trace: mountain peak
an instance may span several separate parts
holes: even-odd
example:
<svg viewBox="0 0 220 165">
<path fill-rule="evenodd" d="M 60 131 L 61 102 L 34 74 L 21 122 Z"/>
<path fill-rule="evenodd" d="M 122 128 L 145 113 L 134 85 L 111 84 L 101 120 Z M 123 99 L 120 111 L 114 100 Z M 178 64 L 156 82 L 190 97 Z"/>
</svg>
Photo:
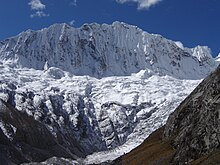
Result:
<svg viewBox="0 0 220 165">
<path fill-rule="evenodd" d="M 216 67 L 214 60 L 211 56 L 211 51 L 206 47 L 199 46 L 189 51 L 187 48 L 181 49 L 176 45 L 176 43 L 159 35 L 148 34 L 140 29 L 138 27 L 121 22 L 115 22 L 111 25 L 103 24 L 102 25 L 95 23 L 82 25 L 80 28 L 75 28 L 64 23 L 60 24 L 56 24 L 38 31 L 33 31 L 29 30 L 5 41 L 0 44 L 0 59 L 3 61 L 14 61 L 17 66 L 32 68 L 43 70 L 46 60 L 51 67 L 56 67 L 72 73 L 76 75 L 88 75 L 100 78 L 108 76 L 119 76 L 130 75 L 144 69 L 148 69 L 160 75 L 169 75 L 178 78 L 185 79 L 201 79 L 214 68 Z M 210 63 L 203 63 L 209 59 Z"/>
<path fill-rule="evenodd" d="M 201 46 L 199 45 L 192 49 L 193 50 L 193 54 L 192 55 L 196 57 L 200 62 L 203 62 L 214 58 L 212 57 L 211 53 L 211 49 L 207 46 Z"/>
</svg>

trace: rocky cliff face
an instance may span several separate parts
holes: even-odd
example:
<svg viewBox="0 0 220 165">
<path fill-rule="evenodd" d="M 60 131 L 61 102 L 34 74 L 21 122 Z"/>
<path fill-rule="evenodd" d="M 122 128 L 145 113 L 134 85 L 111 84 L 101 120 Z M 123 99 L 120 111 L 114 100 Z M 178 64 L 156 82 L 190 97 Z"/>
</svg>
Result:
<svg viewBox="0 0 220 165">
<path fill-rule="evenodd" d="M 65 142 L 60 139 L 52 134 L 43 124 L 37 121 L 32 117 L 27 116 L 27 114 L 18 111 L 8 104 L 1 100 L 0 101 L 0 158 L 1 164 L 11 164 L 13 163 L 18 164 L 26 162 L 35 162 L 33 161 L 39 162 L 54 156 L 61 157 L 65 157 L 75 159 L 77 158 L 70 149 L 65 147 Z M 76 144 L 71 147 L 75 148 Z"/>
<path fill-rule="evenodd" d="M 190 162 L 194 160 L 219 148 L 220 144 L 220 107 L 220 67 L 218 67 L 216 71 L 209 76 L 185 99 L 176 110 L 169 118 L 166 125 L 165 130 L 165 138 L 173 138 L 172 145 L 177 149 L 173 159 L 173 163 L 183 164 L 186 162 Z"/>
</svg>

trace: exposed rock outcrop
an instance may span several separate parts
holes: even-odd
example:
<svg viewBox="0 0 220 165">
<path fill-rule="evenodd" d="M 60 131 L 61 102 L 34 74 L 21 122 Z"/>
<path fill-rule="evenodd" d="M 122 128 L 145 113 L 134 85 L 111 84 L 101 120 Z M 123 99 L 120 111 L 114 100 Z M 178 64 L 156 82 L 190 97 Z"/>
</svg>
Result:
<svg viewBox="0 0 220 165">
<path fill-rule="evenodd" d="M 54 156 L 61 157 L 65 157 L 74 159 L 78 158 L 66 148 L 59 142 L 58 138 L 51 134 L 49 130 L 42 124 L 26 114 L 18 111 L 8 104 L 1 100 L 0 101 L 0 160 L 1 164 L 12 164 L 10 163 L 18 164 L 26 162 L 39 162 L 47 159 Z"/>
<path fill-rule="evenodd" d="M 169 118 L 166 125 L 164 134 L 165 138 L 169 138 L 173 139 L 172 144 L 176 150 L 175 157 L 174 155 L 173 162 L 174 164 L 178 162 L 179 164 L 183 164 L 186 162 L 190 162 L 198 158 L 215 150 L 220 147 L 220 67 L 218 67 L 215 72 L 214 72 L 209 76 L 186 98 Z"/>
</svg>

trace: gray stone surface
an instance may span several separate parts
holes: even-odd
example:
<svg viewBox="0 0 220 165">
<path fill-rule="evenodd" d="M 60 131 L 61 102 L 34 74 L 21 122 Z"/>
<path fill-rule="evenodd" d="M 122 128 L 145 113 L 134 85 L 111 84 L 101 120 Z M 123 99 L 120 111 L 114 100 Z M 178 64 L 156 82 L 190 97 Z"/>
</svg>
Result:
<svg viewBox="0 0 220 165">
<path fill-rule="evenodd" d="M 190 94 L 170 116 L 167 122 L 165 129 L 164 138 L 166 139 L 170 138 L 173 140 L 171 142 L 175 149 L 176 149 L 176 153 L 173 159 L 173 164 L 184 164 L 191 161 L 196 159 L 205 154 L 207 154 L 219 148 L 220 142 L 220 67 L 219 67 L 210 75 Z"/>
</svg>

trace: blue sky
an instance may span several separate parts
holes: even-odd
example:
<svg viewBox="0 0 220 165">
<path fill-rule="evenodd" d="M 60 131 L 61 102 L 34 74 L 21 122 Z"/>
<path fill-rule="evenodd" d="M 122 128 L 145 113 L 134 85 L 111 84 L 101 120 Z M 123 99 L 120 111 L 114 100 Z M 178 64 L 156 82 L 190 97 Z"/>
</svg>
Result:
<svg viewBox="0 0 220 165">
<path fill-rule="evenodd" d="M 32 29 L 37 30 L 51 25 L 55 23 L 68 23 L 75 27 L 80 27 L 82 24 L 94 22 L 101 23 L 106 23 L 110 24 L 115 21 L 120 21 L 135 25 L 150 33 L 155 33 L 160 34 L 169 39 L 182 42 L 184 46 L 191 47 L 198 45 L 206 45 L 211 48 L 214 56 L 220 52 L 220 0 L 1 0 L 0 13 L 0 41 L 8 38 L 28 29 Z"/>
</svg>

